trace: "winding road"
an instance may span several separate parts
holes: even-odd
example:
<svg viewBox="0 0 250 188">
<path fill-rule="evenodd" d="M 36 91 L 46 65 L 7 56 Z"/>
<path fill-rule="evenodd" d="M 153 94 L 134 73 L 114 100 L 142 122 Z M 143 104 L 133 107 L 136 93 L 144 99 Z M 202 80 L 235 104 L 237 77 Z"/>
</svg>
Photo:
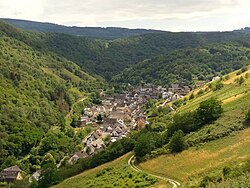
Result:
<svg viewBox="0 0 250 188">
<path fill-rule="evenodd" d="M 146 174 L 148 174 L 159 179 L 163 180 L 172 184 L 173 186 L 173 188 L 178 188 L 180 185 L 180 183 L 172 179 L 163 177 L 161 176 L 156 175 L 148 173 Z M 128 161 L 128 164 L 131 168 L 137 172 L 143 172 L 142 170 L 137 167 L 134 163 L 135 159 L 135 158 L 134 154 L 133 157 L 132 155 Z"/>
</svg>

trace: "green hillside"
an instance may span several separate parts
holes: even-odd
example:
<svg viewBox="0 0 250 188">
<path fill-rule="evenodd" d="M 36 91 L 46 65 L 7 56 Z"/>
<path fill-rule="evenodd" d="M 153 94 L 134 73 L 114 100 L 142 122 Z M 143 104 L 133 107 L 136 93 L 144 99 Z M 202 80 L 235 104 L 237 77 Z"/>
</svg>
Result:
<svg viewBox="0 0 250 188">
<path fill-rule="evenodd" d="M 154 178 L 146 174 L 133 172 L 126 163 L 127 155 L 116 161 L 97 167 L 113 160 L 133 150 L 140 168 L 147 172 L 165 177 L 170 177 L 182 182 L 186 186 L 205 186 L 214 185 L 223 186 L 232 182 L 241 184 L 247 188 L 246 179 L 250 173 L 249 161 L 250 152 L 248 145 L 250 113 L 250 71 L 248 66 L 250 61 L 250 35 L 238 32 L 188 33 L 166 33 L 148 34 L 109 41 L 86 38 L 56 33 L 44 33 L 25 31 L 0 22 L 0 141 L 0 169 L 18 164 L 22 170 L 29 174 L 48 164 L 52 166 L 44 175 L 37 185 L 44 187 L 57 184 L 64 178 L 71 178 L 58 185 L 64 187 L 70 184 L 80 187 L 84 184 L 103 187 L 107 185 L 121 187 L 125 186 L 136 187 L 156 186 L 162 187 L 161 182 L 157 185 Z M 91 105 L 92 98 L 101 90 L 115 91 L 112 83 L 122 87 L 122 83 L 137 85 L 148 82 L 165 86 L 175 83 L 183 82 L 188 85 L 192 85 L 198 81 L 209 81 L 216 75 L 221 76 L 220 80 L 215 81 L 193 91 L 182 99 L 169 103 L 165 106 L 160 106 L 162 101 L 148 101 L 144 107 L 149 123 L 140 129 L 131 131 L 129 135 L 89 158 L 82 159 L 74 165 L 66 165 L 57 170 L 55 164 L 74 152 L 81 150 L 83 138 L 92 130 L 88 128 L 75 131 L 71 126 L 79 119 L 84 107 Z M 76 177 L 71 176 L 84 172 Z M 113 168 L 105 168 L 110 164 Z M 113 81 L 108 84 L 105 80 Z M 110 176 L 115 178 L 109 181 Z"/>
<path fill-rule="evenodd" d="M 248 187 L 249 183 L 245 177 L 249 176 L 250 171 L 249 164 L 250 157 L 249 138 L 250 133 L 248 128 L 249 124 L 248 115 L 250 103 L 250 79 L 249 77 L 250 71 L 245 67 L 240 70 L 224 76 L 221 80 L 212 82 L 196 90 L 191 94 L 183 99 L 169 104 L 179 106 L 173 117 L 179 117 L 178 123 L 175 118 L 173 125 L 169 124 L 167 118 L 156 117 L 151 119 L 155 125 L 164 124 L 168 124 L 167 132 L 180 129 L 184 131 L 185 135 L 185 140 L 190 148 L 178 154 L 171 154 L 167 151 L 163 151 L 168 154 L 157 156 L 153 154 L 154 158 L 141 163 L 139 167 L 147 172 L 179 180 L 185 187 L 196 186 L 206 187 L 213 186 L 221 187 L 229 185 Z M 211 97 L 215 97 L 222 102 L 223 114 L 219 118 L 189 132 L 188 128 L 194 125 L 198 122 L 191 122 L 193 112 L 198 108 L 202 102 L 210 99 Z M 216 88 L 219 82 L 223 87 Z M 194 98 L 189 97 L 194 94 Z"/>
<path fill-rule="evenodd" d="M 127 68 L 141 62 L 140 64 L 133 69 L 128 69 L 133 71 L 132 74 L 141 76 L 141 73 L 138 73 L 137 68 L 143 66 L 148 67 L 148 64 L 153 65 L 157 62 L 156 68 L 160 69 L 161 62 L 165 60 L 166 65 L 165 70 L 169 72 L 173 65 L 171 58 L 169 59 L 168 55 L 157 58 L 157 56 L 173 52 L 171 56 L 175 56 L 174 52 L 184 56 L 186 51 L 172 52 L 176 50 L 195 48 L 202 49 L 207 49 L 209 44 L 219 44 L 229 42 L 232 44 L 228 47 L 222 46 L 218 53 L 215 57 L 220 56 L 220 50 L 222 50 L 222 56 L 226 55 L 223 48 L 226 48 L 226 52 L 231 47 L 237 54 L 237 48 L 242 46 L 249 47 L 249 35 L 244 33 L 232 32 L 190 33 L 174 33 L 170 32 L 162 33 L 153 33 L 108 41 L 110 40 L 100 40 L 75 36 L 58 33 L 38 33 L 14 28 L 1 22 L 1 26 L 9 36 L 13 36 L 36 49 L 45 52 L 53 52 L 60 56 L 72 61 L 76 63 L 85 70 L 93 75 L 101 76 L 108 80 L 112 80 L 113 76 L 117 75 Z M 149 76 L 150 80 L 145 79 L 145 81 L 154 81 L 158 78 L 152 74 Z M 116 81 L 126 81 L 125 77 L 128 71 L 125 71 L 124 76 Z M 188 53 L 197 55 L 196 49 Z M 189 59 L 193 60 L 193 56 L 188 59 L 181 57 L 184 61 Z M 239 49 L 239 54 L 243 53 L 244 49 Z M 229 66 L 232 70 L 236 70 L 230 64 Z M 210 53 L 216 53 L 216 49 Z M 239 59 L 233 59 L 238 63 Z M 147 72 L 143 71 L 147 74 L 152 72 Z M 214 67 L 213 71 L 217 72 Z"/>
<path fill-rule="evenodd" d="M 159 107 L 152 105 L 150 101 L 146 106 L 151 106 L 147 108 L 148 114 L 156 114 L 147 119 L 152 123 L 140 131 L 133 132 L 125 143 L 134 143 L 134 151 L 137 158 L 140 162 L 137 165 L 143 172 L 137 175 L 128 167 L 127 162 L 129 157 L 123 157 L 112 162 L 84 172 L 71 178 L 67 179 L 54 187 L 66 187 L 70 185 L 73 187 L 89 186 L 108 187 L 123 187 L 125 179 L 131 188 L 140 184 L 126 179 L 126 174 L 133 172 L 133 177 L 138 177 L 143 174 L 151 174 L 167 178 L 171 178 L 180 182 L 183 187 L 227 187 L 230 185 L 237 187 L 248 187 L 249 183 L 248 178 L 250 174 L 250 169 L 249 165 L 250 155 L 249 141 L 250 133 L 249 125 L 250 87 L 250 71 L 248 67 L 241 67 L 243 68 L 224 76 L 221 80 L 211 82 L 202 87 L 195 90 L 184 98 L 168 104 L 164 107 Z M 214 120 L 203 123 L 195 122 L 190 122 L 193 112 L 201 106 L 202 102 L 207 101 L 211 101 L 213 97 L 222 102 L 223 113 Z M 190 148 L 186 148 L 181 152 L 173 152 L 171 148 L 171 141 L 175 134 L 170 134 L 172 129 L 176 131 L 180 128 L 185 133 L 184 140 Z M 164 182 L 158 182 L 151 187 L 168 187 L 169 185 Z M 169 111 L 168 105 L 178 106 L 176 112 Z M 139 182 L 142 187 L 148 183 L 142 179 Z M 190 131 L 188 128 L 193 126 L 197 123 L 199 123 L 195 129 Z M 172 128 L 176 126 L 180 127 L 178 129 Z M 219 82 L 222 86 L 218 87 Z M 195 96 L 190 98 L 191 94 Z"/>
<path fill-rule="evenodd" d="M 148 59 L 180 49 L 194 48 L 212 43 L 219 43 L 229 41 L 235 41 L 246 35 L 243 34 L 225 33 L 209 34 L 179 33 L 148 34 L 139 36 L 135 36 L 123 39 L 119 39 L 112 41 L 100 40 L 86 39 L 79 37 L 61 34 L 55 34 L 47 34 L 41 38 L 43 45 L 44 43 L 44 48 L 54 52 L 76 63 L 90 73 L 101 76 L 108 80 L 110 80 L 116 75 L 122 72 L 126 68 Z M 34 42 L 33 46 L 40 46 Z M 248 41 L 250 37 L 247 34 Z"/>
<path fill-rule="evenodd" d="M 137 187 L 158 187 L 162 186 L 162 182 L 157 182 L 157 179 L 142 173 L 135 172 L 127 163 L 132 154 L 127 154 L 111 162 L 105 164 L 84 172 L 78 175 L 71 178 L 67 179 L 61 183 L 52 187 L 56 188 L 81 187 L 87 187 L 85 188 L 94 187 L 132 187 L 130 188 Z"/>
<path fill-rule="evenodd" d="M 250 49 L 236 44 L 226 43 L 224 44 L 215 44 L 203 47 L 197 48 L 193 48 L 181 50 L 177 50 L 161 56 L 147 60 L 141 62 L 129 68 L 124 70 L 121 74 L 114 77 L 113 80 L 115 82 L 120 82 L 124 83 L 137 84 L 142 82 L 159 84 L 160 85 L 169 85 L 173 83 L 177 83 L 182 82 L 186 83 L 187 85 L 194 84 L 194 80 L 201 80 L 206 81 L 211 80 L 216 75 L 220 76 L 241 68 L 245 64 L 247 64 L 250 58 Z"/>
<path fill-rule="evenodd" d="M 81 135 L 75 134 L 70 126 L 65 126 L 64 117 L 69 111 L 72 105 L 81 98 L 89 98 L 90 91 L 95 91 L 105 85 L 100 81 L 86 73 L 78 66 L 72 62 L 58 56 L 54 53 L 44 53 L 35 49 L 19 40 L 12 32 L 15 28 L 10 27 L 6 29 L 6 25 L 1 22 L 0 25 L 0 109 L 0 127 L 1 133 L 0 150 L 0 169 L 17 164 L 28 173 L 33 172 L 40 166 L 44 155 L 49 151 L 57 162 L 67 154 L 71 153 L 77 150 L 77 145 L 81 143 L 81 137 L 87 134 L 85 131 Z M 87 100 L 77 105 L 84 107 L 89 100 Z"/>
</svg>

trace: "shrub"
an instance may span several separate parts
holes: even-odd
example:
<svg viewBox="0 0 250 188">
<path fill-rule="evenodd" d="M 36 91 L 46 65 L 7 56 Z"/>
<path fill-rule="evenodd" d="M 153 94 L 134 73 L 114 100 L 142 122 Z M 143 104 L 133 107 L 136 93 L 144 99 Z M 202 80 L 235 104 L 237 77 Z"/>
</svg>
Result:
<svg viewBox="0 0 250 188">
<path fill-rule="evenodd" d="M 239 83 L 237 84 L 241 85 L 245 82 L 245 78 L 244 80 L 243 76 L 239 77 L 241 78 L 236 78 L 235 81 L 235 83 Z"/>
<path fill-rule="evenodd" d="M 194 97 L 194 93 L 191 93 L 190 98 L 189 96 L 189 100 L 192 100 Z"/>
<path fill-rule="evenodd" d="M 222 171 L 223 171 L 223 175 L 224 177 L 228 177 L 231 171 L 231 168 L 227 166 L 225 167 L 224 167 Z"/>
<path fill-rule="evenodd" d="M 245 119 L 245 123 L 248 124 L 250 123 L 250 109 L 249 109 L 246 114 Z"/>
<path fill-rule="evenodd" d="M 246 120 L 249 121 L 250 121 L 250 109 L 249 109 L 246 115 Z"/>
<path fill-rule="evenodd" d="M 169 147 L 172 153 L 173 152 L 180 152 L 187 148 L 187 144 L 185 140 L 183 131 L 179 130 L 175 132 L 172 137 L 169 143 Z"/>
<path fill-rule="evenodd" d="M 221 90 L 219 89 L 223 88 L 224 84 L 223 86 L 222 82 L 218 81 L 217 83 L 216 81 L 215 88 L 212 90 L 216 91 L 217 90 Z"/>
<path fill-rule="evenodd" d="M 245 79 L 241 76 L 238 82 L 240 86 L 241 85 L 245 82 Z"/>
<path fill-rule="evenodd" d="M 247 71 L 248 69 L 248 67 L 247 66 L 243 66 L 241 69 L 241 73 L 243 73 Z"/>
<path fill-rule="evenodd" d="M 197 94 L 198 95 L 202 95 L 204 92 L 204 90 L 202 89 L 200 89 Z"/>
</svg>

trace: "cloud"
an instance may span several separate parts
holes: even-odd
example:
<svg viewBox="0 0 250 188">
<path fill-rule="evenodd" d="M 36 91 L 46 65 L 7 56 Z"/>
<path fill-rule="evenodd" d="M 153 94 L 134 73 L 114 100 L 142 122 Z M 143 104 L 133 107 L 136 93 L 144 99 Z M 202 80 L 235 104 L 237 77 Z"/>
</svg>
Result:
<svg viewBox="0 0 250 188">
<path fill-rule="evenodd" d="M 0 17 L 8 17 L 53 22 L 61 24 L 87 26 L 113 26 L 149 28 L 179 30 L 187 29 L 196 30 L 200 28 L 209 30 L 216 29 L 215 26 L 219 29 L 228 29 L 228 24 L 232 24 L 232 27 L 248 23 L 250 16 L 247 9 L 250 5 L 249 0 L 157 0 L 159 1 L 151 0 L 75 0 L 68 1 L 54 0 L 0 0 Z M 235 14 L 242 19 L 237 19 Z M 228 23 L 230 20 L 235 20 L 232 22 Z M 246 13 L 245 17 L 241 16 Z M 213 26 L 209 25 L 214 22 Z"/>
<path fill-rule="evenodd" d="M 33 19 L 37 18 L 43 13 L 44 9 L 43 10 L 45 2 L 44 0 L 35 0 L 35 2 L 32 0 L 22 0 L 24 1 L 16 0 L 0 0 L 0 16 L 3 17 L 20 17 L 27 18 L 32 17 Z"/>
</svg>

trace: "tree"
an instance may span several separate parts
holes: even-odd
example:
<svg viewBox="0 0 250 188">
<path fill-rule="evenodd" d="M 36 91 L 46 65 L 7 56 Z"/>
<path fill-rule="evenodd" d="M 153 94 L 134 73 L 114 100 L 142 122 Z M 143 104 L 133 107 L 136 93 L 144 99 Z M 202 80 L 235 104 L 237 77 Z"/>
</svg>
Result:
<svg viewBox="0 0 250 188">
<path fill-rule="evenodd" d="M 56 166 L 56 162 L 53 156 L 49 153 L 47 153 L 43 158 L 42 163 L 41 164 L 42 168 L 55 168 Z"/>
<path fill-rule="evenodd" d="M 197 118 L 197 113 L 196 111 L 192 111 L 190 112 L 180 113 L 176 113 L 173 118 L 173 122 L 168 128 L 168 138 L 170 138 L 176 131 L 181 130 L 185 133 L 188 133 L 197 130 L 199 127 L 200 123 Z"/>
<path fill-rule="evenodd" d="M 60 177 L 58 172 L 56 168 L 48 168 L 44 170 L 43 170 L 41 174 L 41 176 L 37 183 L 38 183 L 37 188 L 44 188 L 51 187 L 53 185 L 58 184 L 61 180 L 62 182 L 62 177 Z"/>
<path fill-rule="evenodd" d="M 208 123 L 212 121 L 214 121 L 220 117 L 221 117 L 222 113 L 223 113 L 223 109 L 221 105 L 222 102 L 218 100 L 215 98 L 211 98 L 207 100 L 200 103 L 199 108 L 198 106 L 197 113 L 198 117 L 202 124 L 204 124 Z"/>
<path fill-rule="evenodd" d="M 185 140 L 183 131 L 179 130 L 175 132 L 170 140 L 169 145 L 169 149 L 170 147 L 171 152 L 180 152 L 187 148 L 187 144 Z"/>
<path fill-rule="evenodd" d="M 97 119 L 98 122 L 102 122 L 103 119 L 101 114 L 98 114 L 96 119 Z"/>
<path fill-rule="evenodd" d="M 135 156 L 136 156 L 138 160 L 141 160 L 145 155 L 150 153 L 155 147 L 155 143 L 153 139 L 153 138 L 149 132 L 145 133 L 144 133 L 140 135 L 135 145 L 134 152 L 135 152 Z"/>
<path fill-rule="evenodd" d="M 49 187 L 58 183 L 62 180 L 62 177 L 59 176 L 56 166 L 56 162 L 53 156 L 49 153 L 47 153 L 43 158 L 41 166 L 42 166 L 42 170 L 41 177 L 38 181 L 37 183 L 38 183 L 37 187 L 40 188 L 45 188 Z"/>
</svg>

